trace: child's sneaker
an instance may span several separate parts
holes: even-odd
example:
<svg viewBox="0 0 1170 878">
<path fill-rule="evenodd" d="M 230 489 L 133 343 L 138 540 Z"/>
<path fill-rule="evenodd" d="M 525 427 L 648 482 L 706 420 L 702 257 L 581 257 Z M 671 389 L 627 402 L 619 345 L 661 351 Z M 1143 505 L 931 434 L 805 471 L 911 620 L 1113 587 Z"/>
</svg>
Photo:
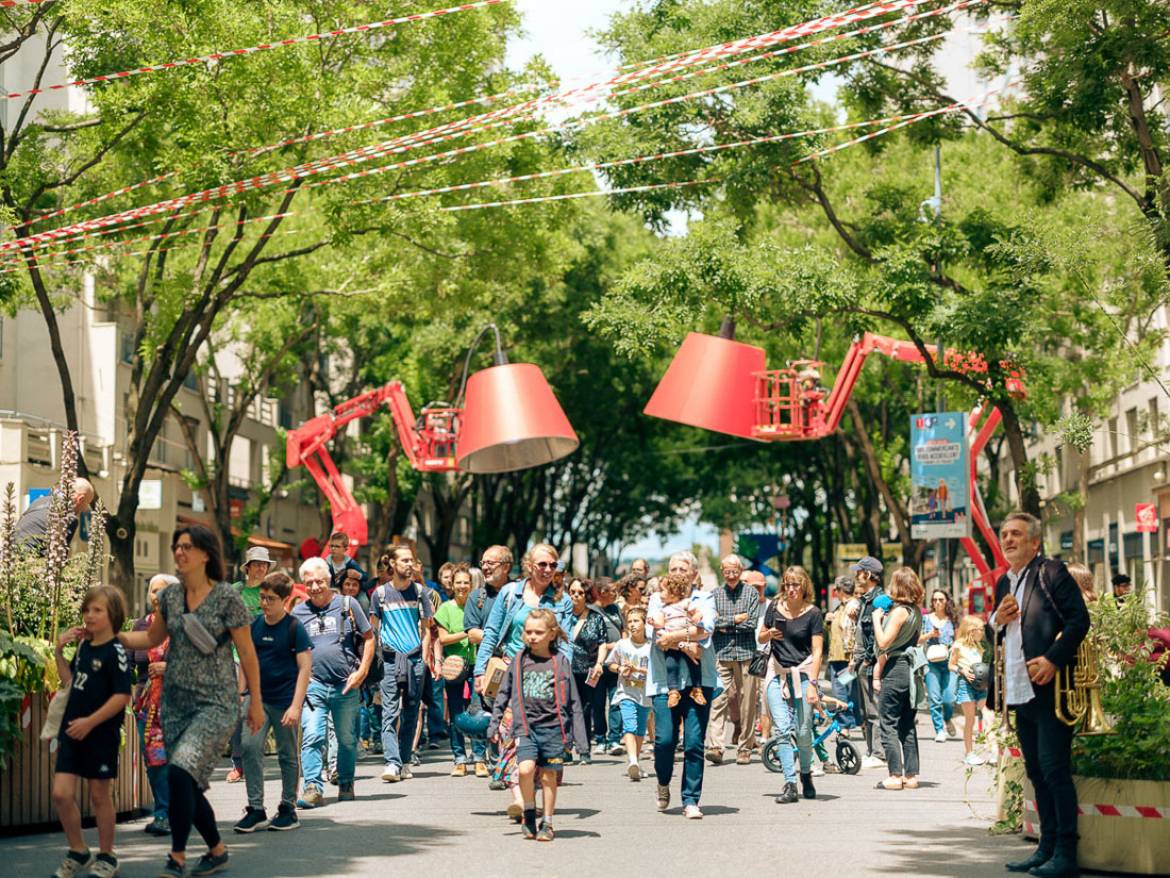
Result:
<svg viewBox="0 0 1170 878">
<path fill-rule="evenodd" d="M 99 853 L 96 858 L 94 863 L 91 867 L 89 874 L 95 878 L 115 878 L 118 874 L 119 868 L 117 859 L 114 855 L 107 853 Z"/>
<path fill-rule="evenodd" d="M 157 875 L 157 878 L 185 878 L 186 874 L 185 866 L 169 855 L 164 866 Z"/>
<path fill-rule="evenodd" d="M 244 817 L 234 825 L 233 829 L 237 833 L 249 833 L 267 828 L 269 824 L 266 812 L 263 808 L 254 808 L 247 805 Z"/>
<path fill-rule="evenodd" d="M 278 813 L 267 826 L 270 831 L 286 831 L 298 829 L 300 825 L 294 808 L 289 803 L 281 803 L 278 809 Z"/>
<path fill-rule="evenodd" d="M 90 851 L 78 852 L 70 850 L 54 874 L 54 878 L 73 878 L 88 871 L 96 860 Z"/>
<path fill-rule="evenodd" d="M 542 821 L 539 830 L 535 836 L 537 841 L 542 842 L 550 842 L 554 840 L 555 834 L 553 827 L 548 821 Z"/>
</svg>

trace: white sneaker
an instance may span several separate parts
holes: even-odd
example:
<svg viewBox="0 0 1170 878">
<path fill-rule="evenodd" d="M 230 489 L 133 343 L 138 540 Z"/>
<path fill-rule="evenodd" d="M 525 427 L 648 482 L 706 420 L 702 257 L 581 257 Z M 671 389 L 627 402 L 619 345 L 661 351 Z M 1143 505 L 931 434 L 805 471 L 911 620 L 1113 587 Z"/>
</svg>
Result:
<svg viewBox="0 0 1170 878">
<path fill-rule="evenodd" d="M 598 743 L 593 746 L 592 753 L 595 755 L 606 755 L 606 748 L 604 743 Z"/>
<path fill-rule="evenodd" d="M 944 743 L 948 741 L 948 736 L 946 731 L 940 731 L 935 735 L 934 740 L 937 743 Z"/>
<path fill-rule="evenodd" d="M 388 783 L 398 783 L 401 779 L 401 771 L 397 766 L 391 765 L 387 765 L 381 775 L 382 781 Z"/>
<path fill-rule="evenodd" d="M 875 756 L 867 756 L 862 759 L 861 765 L 862 769 L 885 768 L 885 762 L 877 757 Z"/>
<path fill-rule="evenodd" d="M 625 749 L 623 745 L 619 743 L 615 743 L 608 748 L 608 755 L 613 756 L 619 756 L 625 754 Z"/>
<path fill-rule="evenodd" d="M 684 818 L 691 820 L 698 820 L 704 817 L 698 805 L 686 805 L 684 808 Z"/>
<path fill-rule="evenodd" d="M 825 772 L 823 765 L 819 762 L 815 762 L 811 767 L 811 775 L 814 777 L 819 777 L 824 776 Z"/>
<path fill-rule="evenodd" d="M 977 766 L 985 764 L 986 760 L 984 757 L 974 752 L 972 752 L 967 754 L 964 760 L 965 764 L 969 766 Z"/>
<path fill-rule="evenodd" d="M 74 878 L 79 875 L 88 874 L 95 862 L 95 856 L 88 850 L 84 855 L 70 851 L 54 874 L 54 878 Z"/>
</svg>

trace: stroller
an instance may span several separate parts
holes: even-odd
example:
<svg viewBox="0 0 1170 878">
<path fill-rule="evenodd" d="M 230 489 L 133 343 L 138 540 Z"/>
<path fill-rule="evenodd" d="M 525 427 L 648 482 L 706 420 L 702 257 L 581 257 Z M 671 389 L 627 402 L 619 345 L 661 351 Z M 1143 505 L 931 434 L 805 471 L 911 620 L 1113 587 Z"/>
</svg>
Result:
<svg viewBox="0 0 1170 878">
<path fill-rule="evenodd" d="M 841 772 L 845 774 L 855 775 L 861 770 L 861 756 L 855 746 L 839 734 L 845 729 L 839 716 L 844 712 L 852 712 L 853 702 L 844 702 L 830 696 L 822 696 L 821 705 L 815 712 L 812 720 L 813 748 L 822 762 L 827 764 L 829 756 L 824 742 L 831 736 L 836 735 L 835 746 L 835 761 Z M 765 746 L 762 753 L 762 762 L 769 771 L 781 774 L 783 770 L 779 756 L 779 738 L 773 737 Z M 823 731 L 818 731 L 823 718 L 829 721 Z"/>
</svg>

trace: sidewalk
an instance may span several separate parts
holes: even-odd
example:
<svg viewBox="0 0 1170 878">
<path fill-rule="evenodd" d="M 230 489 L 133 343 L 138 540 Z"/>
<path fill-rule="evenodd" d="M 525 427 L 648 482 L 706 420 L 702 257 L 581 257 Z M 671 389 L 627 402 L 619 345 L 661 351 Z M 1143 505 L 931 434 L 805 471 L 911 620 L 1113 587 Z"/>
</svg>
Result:
<svg viewBox="0 0 1170 878">
<path fill-rule="evenodd" d="M 704 782 L 703 821 L 684 821 L 678 799 L 678 771 L 672 786 L 672 808 L 665 814 L 656 813 L 654 778 L 635 783 L 626 778 L 624 757 L 596 757 L 593 766 L 570 766 L 560 793 L 554 844 L 527 843 L 503 812 L 510 795 L 488 791 L 486 780 L 448 778 L 451 764 L 447 752 L 430 751 L 412 780 L 390 786 L 379 781 L 380 763 L 371 757 L 359 762 L 355 803 L 335 803 L 336 788 L 328 787 L 329 805 L 300 814 L 303 826 L 295 832 L 236 835 L 229 830 L 244 806 L 244 786 L 223 783 L 224 770 L 218 771 L 210 795 L 232 856 L 230 876 L 332 876 L 438 875 L 457 872 L 463 863 L 476 878 L 540 876 L 546 878 L 637 872 L 648 876 L 772 874 L 797 869 L 803 874 L 944 876 L 950 878 L 1004 874 L 1002 863 L 1028 849 L 1017 837 L 992 837 L 986 830 L 994 818 L 990 768 L 980 768 L 966 781 L 961 742 L 933 743 L 926 717 L 921 718 L 922 789 L 892 793 L 873 789 L 885 770 L 868 770 L 856 776 L 828 775 L 817 779 L 818 800 L 781 807 L 772 801 L 782 786 L 782 776 L 767 772 L 761 764 L 708 766 Z M 6 876 L 50 875 L 64 853 L 63 837 L 59 834 L 0 839 Z M 142 834 L 141 822 L 120 825 L 118 851 L 126 878 L 152 878 L 165 859 L 167 843 Z M 274 806 L 280 788 L 274 759 L 270 761 L 266 794 Z M 194 833 L 189 847 L 194 859 L 204 849 Z"/>
</svg>

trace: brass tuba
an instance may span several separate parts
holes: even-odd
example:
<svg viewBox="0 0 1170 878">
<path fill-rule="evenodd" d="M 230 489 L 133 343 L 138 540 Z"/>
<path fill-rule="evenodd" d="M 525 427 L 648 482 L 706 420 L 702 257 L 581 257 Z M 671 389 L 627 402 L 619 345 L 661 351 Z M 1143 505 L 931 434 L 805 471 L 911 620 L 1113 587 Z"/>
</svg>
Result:
<svg viewBox="0 0 1170 878">
<path fill-rule="evenodd" d="M 1103 710 L 1100 698 L 1101 666 L 1099 649 L 1090 633 L 1080 644 L 1074 661 L 1058 671 L 1055 680 L 1055 712 L 1058 720 L 1071 727 L 1077 727 L 1076 735 L 1095 735 L 1112 734 L 1114 730 Z"/>
<path fill-rule="evenodd" d="M 1007 686 L 1005 637 L 1000 633 L 994 648 L 994 676 L 998 701 L 999 728 L 1014 731 L 1014 727 L 1011 720 L 1010 709 L 1007 702 Z"/>
</svg>

